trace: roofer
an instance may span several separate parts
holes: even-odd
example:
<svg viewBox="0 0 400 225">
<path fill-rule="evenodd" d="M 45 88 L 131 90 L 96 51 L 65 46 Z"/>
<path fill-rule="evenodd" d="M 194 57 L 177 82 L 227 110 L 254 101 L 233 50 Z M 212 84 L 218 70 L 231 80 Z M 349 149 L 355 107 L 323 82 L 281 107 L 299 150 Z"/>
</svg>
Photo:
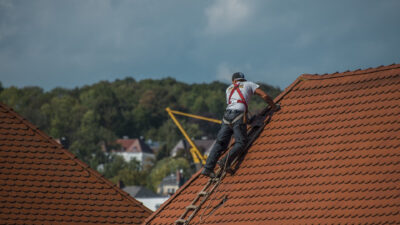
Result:
<svg viewBox="0 0 400 225">
<path fill-rule="evenodd" d="M 273 99 L 260 89 L 258 84 L 246 80 L 242 72 L 237 72 L 232 75 L 232 83 L 226 90 L 227 107 L 223 117 L 223 122 L 217 136 L 216 142 L 209 155 L 203 170 L 202 170 L 201 174 L 212 178 L 216 176 L 213 171 L 216 163 L 218 163 L 221 168 L 225 167 L 230 169 L 230 165 L 235 157 L 242 151 L 247 142 L 247 118 L 248 104 L 253 94 L 259 95 L 265 102 L 269 104 L 274 111 L 278 110 L 278 105 L 274 103 Z M 234 135 L 235 141 L 234 145 L 230 151 L 224 158 L 217 162 L 220 155 L 227 147 L 230 141 L 232 134 Z"/>
</svg>

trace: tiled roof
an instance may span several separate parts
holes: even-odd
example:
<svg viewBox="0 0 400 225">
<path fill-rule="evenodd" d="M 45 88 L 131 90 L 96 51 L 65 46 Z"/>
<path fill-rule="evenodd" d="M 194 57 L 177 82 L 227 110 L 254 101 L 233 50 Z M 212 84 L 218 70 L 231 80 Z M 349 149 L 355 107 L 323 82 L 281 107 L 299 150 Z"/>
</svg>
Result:
<svg viewBox="0 0 400 225">
<path fill-rule="evenodd" d="M 154 154 L 152 150 L 143 140 L 139 139 L 117 139 L 117 141 L 116 142 L 122 146 L 125 152 L 133 152 L 138 153 L 142 152 L 145 153 Z"/>
<path fill-rule="evenodd" d="M 17 114 L 11 109 L 0 103 L 0 218 L 1 224 L 140 224 L 151 214 L 150 210 L 108 181 L 95 171 L 79 160 L 71 153 Z"/>
<path fill-rule="evenodd" d="M 281 104 L 282 109 L 273 115 L 271 120 L 248 150 L 239 168 L 234 175 L 226 175 L 216 190 L 203 205 L 190 224 L 400 224 L 400 64 L 355 71 L 323 75 L 302 75 L 279 96 L 275 100 Z M 181 215 L 208 180 L 197 173 L 162 206 L 146 220 L 145 224 L 173 224 Z"/>
</svg>

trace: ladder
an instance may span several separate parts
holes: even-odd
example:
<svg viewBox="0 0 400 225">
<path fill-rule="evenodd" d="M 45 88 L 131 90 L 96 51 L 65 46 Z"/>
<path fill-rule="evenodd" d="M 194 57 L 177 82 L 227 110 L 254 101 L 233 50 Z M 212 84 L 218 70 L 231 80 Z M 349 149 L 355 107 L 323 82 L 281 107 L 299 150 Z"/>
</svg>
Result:
<svg viewBox="0 0 400 225">
<path fill-rule="evenodd" d="M 201 191 L 197 193 L 197 195 L 190 205 L 186 207 L 184 212 L 179 219 L 175 221 L 175 225 L 188 225 L 202 206 L 213 192 L 219 185 L 221 181 L 225 176 L 227 172 L 225 168 L 219 168 L 216 174 L 216 178 L 210 178 L 206 184 Z M 251 119 L 250 124 L 251 128 L 248 132 L 249 141 L 248 142 L 243 150 L 244 153 L 255 140 L 262 131 L 267 123 L 269 122 L 274 112 L 266 108 L 260 114 Z M 232 165 L 236 163 L 241 156 L 241 154 L 233 160 Z M 187 217 L 187 216 L 190 211 L 192 213 Z M 200 203 L 197 205 L 195 204 Z"/>
<path fill-rule="evenodd" d="M 197 196 L 193 200 L 190 205 L 188 205 L 185 209 L 184 213 L 181 215 L 179 219 L 175 221 L 175 225 L 187 225 L 193 219 L 196 214 L 200 209 L 202 205 L 206 202 L 208 198 L 219 185 L 226 174 L 225 170 L 220 169 L 218 170 L 216 178 L 210 178 L 206 184 L 201 191 L 197 193 Z M 190 211 L 191 213 L 186 220 L 187 216 Z M 195 204 L 200 203 L 197 205 Z"/>
</svg>

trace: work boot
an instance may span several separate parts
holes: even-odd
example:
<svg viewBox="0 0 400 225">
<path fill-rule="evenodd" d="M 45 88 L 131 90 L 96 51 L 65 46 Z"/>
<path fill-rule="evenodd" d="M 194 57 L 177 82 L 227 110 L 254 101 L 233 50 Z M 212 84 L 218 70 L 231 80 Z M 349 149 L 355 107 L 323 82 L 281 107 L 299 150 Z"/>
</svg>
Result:
<svg viewBox="0 0 400 225">
<path fill-rule="evenodd" d="M 210 178 L 214 178 L 216 177 L 215 173 L 211 170 L 204 168 L 201 173 L 201 174 Z"/>
</svg>

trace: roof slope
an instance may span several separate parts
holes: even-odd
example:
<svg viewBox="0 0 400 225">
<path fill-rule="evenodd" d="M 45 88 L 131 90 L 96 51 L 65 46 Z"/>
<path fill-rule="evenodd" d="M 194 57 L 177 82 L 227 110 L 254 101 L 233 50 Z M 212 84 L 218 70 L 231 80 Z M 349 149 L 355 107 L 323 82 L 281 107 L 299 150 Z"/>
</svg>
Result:
<svg viewBox="0 0 400 225">
<path fill-rule="evenodd" d="M 108 181 L 95 171 L 79 160 L 75 156 L 35 127 L 12 110 L 0 103 L 0 222 L 7 224 L 130 224 L 139 224 L 151 214 L 150 210 Z"/>
<path fill-rule="evenodd" d="M 391 224 L 400 224 L 400 64 L 385 67 L 326 75 L 302 75 L 279 96 L 274 100 L 280 102 L 282 109 L 273 116 L 260 135 L 250 147 L 246 156 L 234 176 L 227 175 L 216 190 L 203 205 L 190 224 L 330 224 L 334 223 Z M 178 219 L 207 181 L 197 173 L 177 193 L 146 220 L 146 224 L 171 224 Z M 223 195 L 227 197 L 224 203 Z"/>
</svg>

